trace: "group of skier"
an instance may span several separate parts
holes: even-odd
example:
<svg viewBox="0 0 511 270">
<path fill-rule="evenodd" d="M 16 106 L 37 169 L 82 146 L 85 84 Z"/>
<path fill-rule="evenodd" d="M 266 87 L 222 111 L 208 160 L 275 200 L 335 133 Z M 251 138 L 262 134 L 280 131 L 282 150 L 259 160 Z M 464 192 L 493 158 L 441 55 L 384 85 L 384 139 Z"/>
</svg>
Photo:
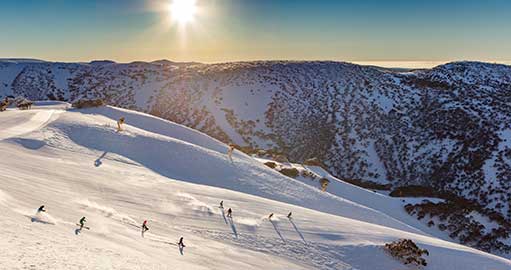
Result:
<svg viewBox="0 0 511 270">
<path fill-rule="evenodd" d="M 83 228 L 90 229 L 89 227 L 85 226 L 85 224 L 87 221 L 85 216 L 83 216 L 76 225 L 80 226 L 79 230 L 82 230 Z M 141 236 L 144 237 L 144 233 L 148 231 L 150 229 L 147 225 L 148 221 L 144 220 L 141 226 Z M 183 236 L 182 238 L 181 236 L 178 243 L 178 247 L 183 248 L 185 247 L 184 240 Z M 37 213 L 46 212 L 45 205 L 41 205 L 37 210 Z M 230 208 L 225 212 L 227 212 L 227 216 L 228 218 L 232 218 L 232 208 Z M 220 207 L 223 212 L 224 206 L 224 201 L 220 201 Z M 272 221 L 271 220 L 274 215 L 274 213 L 272 213 L 268 216 L 268 220 Z M 288 220 L 292 218 L 292 212 L 290 212 L 287 216 Z"/>
<path fill-rule="evenodd" d="M 232 218 L 232 210 L 230 207 L 227 211 L 227 217 Z M 222 210 L 222 212 L 224 208 L 223 203 L 223 199 L 220 203 L 219 209 L 220 207 Z"/>
<path fill-rule="evenodd" d="M 227 215 L 225 215 L 229 218 L 232 218 L 232 209 L 230 208 L 228 208 L 227 213 Z M 224 200 L 220 201 L 220 205 L 219 208 L 224 209 L 224 201 L 222 201 Z M 270 213 L 269 217 L 268 215 L 268 220 L 270 220 L 271 222 L 271 220 L 274 215 L 274 213 Z M 289 212 L 287 216 L 288 219 L 292 219 L 292 212 Z"/>
<path fill-rule="evenodd" d="M 235 149 L 235 145 L 231 143 L 230 145 L 229 143 L 229 148 L 227 152 L 227 154 L 230 160 L 233 161 L 232 159 L 232 155 Z M 230 207 L 227 211 L 227 217 L 232 218 L 232 210 Z M 292 219 L 292 212 L 289 212 L 287 216 L 288 219 Z M 268 220 L 272 221 L 271 220 L 274 214 L 272 213 L 270 213 L 269 217 L 268 215 Z M 220 204 L 220 208 L 223 209 L 223 201 L 221 201 Z"/>
<path fill-rule="evenodd" d="M 87 217 L 83 217 L 78 221 L 80 222 L 76 225 L 79 225 L 80 226 L 80 230 L 82 230 L 84 228 L 88 229 L 90 228 L 85 226 L 86 218 Z M 42 212 L 46 212 L 45 205 L 41 205 L 37 210 L 37 214 L 41 213 Z"/>
<path fill-rule="evenodd" d="M 150 229 L 147 226 L 147 220 L 144 220 L 141 227 L 142 231 L 141 234 L 142 232 L 142 237 L 144 237 L 144 233 Z M 178 247 L 183 248 L 185 247 L 184 242 L 184 237 L 180 237 L 178 244 Z"/>
<path fill-rule="evenodd" d="M 91 228 L 84 226 L 87 221 L 85 216 L 83 216 L 76 225 L 80 226 L 79 230 L 82 230 L 84 228 L 89 229 Z M 141 236 L 144 237 L 144 234 L 150 229 L 147 225 L 148 221 L 144 220 L 141 226 Z M 125 118 L 121 117 L 117 122 L 117 127 L 118 127 L 117 131 L 119 132 L 123 130 L 122 126 L 125 122 Z M 230 160 L 232 161 L 232 155 L 236 147 L 232 144 L 229 144 L 229 148 L 227 154 Z M 178 244 L 178 247 L 181 248 L 185 247 L 184 242 L 184 238 L 180 237 Z M 43 204 L 38 208 L 37 213 L 46 212 L 45 206 Z M 227 217 L 232 219 L 232 209 L 228 208 L 227 212 Z M 220 207 L 223 212 L 224 206 L 224 201 L 220 201 Z M 271 220 L 274 215 L 272 212 L 268 217 L 268 220 L 272 221 Z M 292 211 L 287 216 L 288 220 L 292 218 Z"/>
<path fill-rule="evenodd" d="M 292 212 L 289 212 L 287 216 L 288 219 L 292 219 Z M 268 216 L 268 220 L 270 220 L 271 222 L 271 220 L 274 215 L 274 213 L 272 213 Z"/>
<path fill-rule="evenodd" d="M 230 207 L 227 211 L 227 216 L 228 218 L 232 218 L 232 210 Z M 223 203 L 223 199 L 220 203 L 219 209 L 220 207 L 222 210 L 222 212 L 224 208 Z"/>
<path fill-rule="evenodd" d="M 89 227 L 85 226 L 86 221 L 87 221 L 85 216 L 78 220 L 80 221 L 76 224 L 81 227 L 79 228 L 80 232 L 83 228 L 90 229 Z M 117 132 L 119 132 L 123 131 L 123 126 L 125 122 L 125 118 L 121 117 L 117 122 Z M 147 220 L 144 220 L 141 227 L 141 236 L 144 237 L 145 231 L 146 233 L 149 229 L 147 225 Z M 235 147 L 233 144 L 229 144 L 229 148 L 227 154 L 230 160 L 232 161 L 232 155 L 235 149 Z M 181 248 L 185 247 L 184 243 L 184 239 L 182 236 L 179 240 L 178 245 Z M 37 212 L 38 214 L 42 212 L 46 212 L 45 206 L 43 205 L 42 205 L 38 208 Z M 230 207 L 227 211 L 227 217 L 232 218 L 232 210 Z M 223 201 L 220 202 L 220 206 L 223 210 Z"/>
<path fill-rule="evenodd" d="M 83 228 L 90 229 L 89 227 L 85 226 L 86 221 L 87 221 L 85 216 L 81 218 L 77 224 L 79 226 L 80 226 L 79 230 L 82 230 Z M 144 237 L 144 233 L 149 230 L 148 226 L 147 225 L 148 220 L 144 220 L 141 227 L 141 233 L 142 237 Z M 180 248 L 184 248 L 185 247 L 184 242 L 184 237 L 181 237 L 179 240 L 178 245 Z M 42 212 L 46 212 L 45 205 L 41 205 L 37 210 L 37 214 L 38 214 Z"/>
</svg>

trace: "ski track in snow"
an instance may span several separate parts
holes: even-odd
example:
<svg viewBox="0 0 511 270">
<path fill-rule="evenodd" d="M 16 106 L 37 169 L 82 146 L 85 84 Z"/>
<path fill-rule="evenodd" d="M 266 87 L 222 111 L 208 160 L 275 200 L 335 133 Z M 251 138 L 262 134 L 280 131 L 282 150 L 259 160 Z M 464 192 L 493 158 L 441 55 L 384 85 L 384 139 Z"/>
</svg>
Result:
<svg viewBox="0 0 511 270">
<path fill-rule="evenodd" d="M 338 246 L 312 242 L 305 243 L 299 240 L 285 239 L 276 240 L 275 238 L 255 235 L 251 234 L 239 234 L 238 237 L 234 237 L 230 234 L 216 231 L 200 230 L 194 230 L 191 232 L 216 241 L 228 241 L 232 244 L 237 246 L 259 252 L 267 253 L 273 256 L 278 256 L 286 258 L 290 258 L 303 264 L 312 266 L 316 269 L 349 269 L 349 265 L 338 258 L 346 257 Z"/>
<path fill-rule="evenodd" d="M 1 126 L 4 128 L 0 134 L 0 140 L 22 135 L 38 129 L 48 123 L 55 112 L 54 110 L 38 110 L 23 112 L 31 115 L 30 119 L 27 121 L 23 121 L 25 116 L 13 111 L 8 111 L 3 113 L 7 113 L 13 115 L 8 117 L 9 122 L 3 121 Z M 21 124 L 17 124 L 21 121 Z"/>
</svg>

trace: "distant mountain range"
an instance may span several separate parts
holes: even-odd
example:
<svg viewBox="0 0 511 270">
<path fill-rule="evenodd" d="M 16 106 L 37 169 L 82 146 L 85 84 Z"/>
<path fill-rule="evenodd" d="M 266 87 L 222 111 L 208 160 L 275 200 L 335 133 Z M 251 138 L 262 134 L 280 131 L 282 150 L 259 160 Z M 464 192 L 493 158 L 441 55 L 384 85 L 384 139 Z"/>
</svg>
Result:
<svg viewBox="0 0 511 270">
<path fill-rule="evenodd" d="M 150 113 L 204 132 L 222 141 L 256 149 L 270 149 L 284 153 L 291 161 L 300 162 L 315 157 L 322 161 L 333 174 L 348 181 L 359 183 L 390 186 L 395 195 L 427 195 L 443 197 L 461 207 L 449 212 L 443 204 L 410 206 L 407 210 L 412 214 L 426 217 L 437 227 L 443 216 L 448 234 L 467 244 L 489 251 L 509 252 L 511 225 L 511 66 L 476 62 L 456 62 L 421 70 L 396 70 L 338 62 L 297 62 L 275 61 L 226 63 L 222 64 L 179 63 L 163 60 L 149 63 L 141 62 L 118 64 L 111 61 L 97 61 L 89 63 L 60 63 L 9 59 L 0 61 L 0 96 L 23 96 L 33 100 L 55 100 L 72 101 L 84 98 L 100 98 L 113 105 Z M 490 224 L 495 224 L 482 229 L 479 225 Z"/>
</svg>

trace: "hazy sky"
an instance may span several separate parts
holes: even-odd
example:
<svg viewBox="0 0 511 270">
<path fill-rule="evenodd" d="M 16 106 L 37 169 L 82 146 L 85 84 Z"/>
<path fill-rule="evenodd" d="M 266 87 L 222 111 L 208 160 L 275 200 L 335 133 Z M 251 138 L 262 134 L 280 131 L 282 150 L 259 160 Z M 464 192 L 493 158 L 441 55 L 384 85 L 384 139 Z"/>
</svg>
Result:
<svg viewBox="0 0 511 270">
<path fill-rule="evenodd" d="M 0 0 L 0 57 L 13 57 L 36 58 L 58 61 L 89 61 L 93 59 L 109 59 L 121 61 L 168 59 L 182 61 L 220 62 L 224 61 L 266 59 L 377 61 L 443 61 L 458 60 L 511 61 L 511 0 L 388 0 L 196 0 L 197 10 L 193 21 L 187 24 L 179 24 L 170 17 L 169 7 L 170 0 Z"/>
</svg>

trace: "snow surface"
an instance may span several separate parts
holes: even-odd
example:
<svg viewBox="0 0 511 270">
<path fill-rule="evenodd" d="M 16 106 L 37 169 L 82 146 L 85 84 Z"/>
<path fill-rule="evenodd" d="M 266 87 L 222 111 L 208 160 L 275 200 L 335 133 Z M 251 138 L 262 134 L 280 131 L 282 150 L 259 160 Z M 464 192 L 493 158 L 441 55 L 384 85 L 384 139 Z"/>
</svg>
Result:
<svg viewBox="0 0 511 270">
<path fill-rule="evenodd" d="M 327 192 L 341 198 L 348 200 L 357 204 L 374 210 L 386 216 L 387 219 L 393 219 L 402 224 L 406 224 L 409 230 L 413 231 L 417 230 L 422 234 L 433 236 L 448 241 L 453 241 L 445 233 L 430 227 L 405 212 L 404 206 L 409 203 L 414 204 L 419 203 L 425 200 L 436 203 L 443 201 L 444 199 L 423 197 L 407 198 L 400 198 L 392 197 L 387 194 L 381 194 L 386 191 L 374 191 L 362 188 L 343 181 L 333 176 L 321 167 L 290 163 L 284 164 L 271 160 L 260 158 L 256 159 L 262 163 L 270 161 L 275 163 L 282 167 L 294 167 L 300 171 L 300 176 L 296 178 L 298 180 L 309 185 L 320 187 L 319 178 L 327 178 L 330 182 L 326 191 Z M 302 176 L 302 171 L 309 171 L 317 176 L 316 181 Z"/>
<path fill-rule="evenodd" d="M 500 270 L 511 269 L 511 261 L 470 248 L 430 236 L 400 219 L 393 206 L 385 206 L 386 200 L 375 201 L 374 197 L 383 195 L 351 189 L 351 196 L 341 191 L 326 193 L 311 185 L 283 176 L 252 158 L 239 152 L 235 152 L 232 163 L 226 155 L 227 146 L 208 136 L 185 127 L 141 113 L 109 107 L 82 110 L 68 109 L 68 103 L 39 103 L 30 111 L 8 110 L 0 114 L 0 141 L 2 180 L 0 187 L 0 228 L 0 269 L 365 269 L 369 270 L 408 269 L 381 249 L 383 244 L 404 237 L 412 239 L 430 252 L 427 269 Z M 125 115 L 127 123 L 123 132 L 116 133 L 115 120 Z M 227 218 L 218 205 L 222 199 L 226 208 L 233 208 L 233 219 Z M 76 224 L 82 216 L 86 216 L 90 230 L 79 230 Z M 139 226 L 146 218 L 150 229 L 142 239 Z M 187 246 L 181 250 L 176 243 L 182 235 Z M 36 209 L 44 203 L 48 212 L 36 214 Z M 289 211 L 294 212 L 292 221 L 285 218 Z M 271 221 L 266 218 L 270 213 L 276 213 Z"/>
</svg>

